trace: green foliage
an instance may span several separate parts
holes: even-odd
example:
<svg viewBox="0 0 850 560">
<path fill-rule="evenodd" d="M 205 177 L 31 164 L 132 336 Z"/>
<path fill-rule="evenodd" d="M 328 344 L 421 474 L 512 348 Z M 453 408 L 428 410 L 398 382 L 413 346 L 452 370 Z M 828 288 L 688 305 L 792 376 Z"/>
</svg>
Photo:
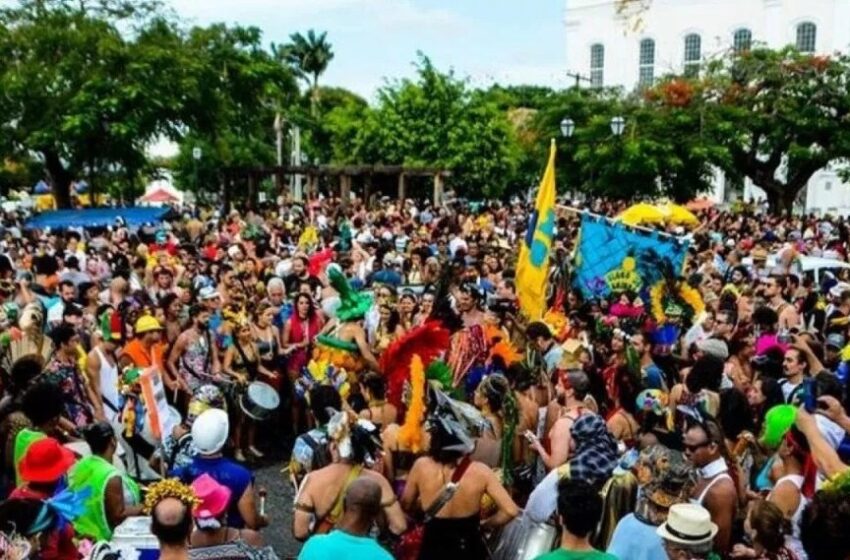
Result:
<svg viewBox="0 0 850 560">
<path fill-rule="evenodd" d="M 109 168 L 112 173 L 121 172 L 130 181 L 138 175 L 145 163 L 144 146 L 159 134 L 174 135 L 177 129 L 185 71 L 170 50 L 180 40 L 173 26 L 159 18 L 144 18 L 158 7 L 157 3 L 104 0 L 97 2 L 67 2 L 59 0 L 22 1 L 17 7 L 0 10 L 0 88 L 4 93 L 0 102 L 0 149 L 10 155 L 34 152 L 42 159 L 59 204 L 65 206 L 70 203 L 69 188 L 72 178 L 86 175 L 96 190 L 98 174 Z M 117 25 L 135 26 L 135 35 L 131 40 L 118 31 Z"/>
<path fill-rule="evenodd" d="M 296 32 L 290 36 L 290 43 L 280 47 L 272 46 L 273 51 L 280 61 L 290 66 L 300 78 L 304 79 L 311 91 L 311 112 L 314 117 L 317 113 L 320 96 L 318 81 L 320 75 L 324 73 L 334 56 L 331 44 L 327 40 L 327 33 L 323 32 L 317 35 L 312 29 L 307 32 L 306 36 Z"/>
<path fill-rule="evenodd" d="M 367 108 L 351 103 L 339 107 L 327 115 L 328 125 L 332 131 L 334 160 L 340 163 L 361 162 L 380 164 L 451 168 L 453 174 L 451 185 L 466 196 L 499 196 L 505 189 L 513 174 L 519 156 L 513 132 L 505 114 L 481 92 L 470 91 L 466 83 L 455 78 L 452 73 L 444 74 L 436 70 L 427 57 L 420 56 L 417 80 L 400 80 L 380 89 L 376 108 Z"/>
<path fill-rule="evenodd" d="M 184 115 L 189 128 L 180 143 L 180 152 L 175 162 L 175 178 L 180 186 L 197 191 L 217 192 L 222 182 L 221 172 L 222 168 L 244 168 L 274 164 L 276 160 L 274 124 L 275 114 L 281 108 L 294 102 L 298 93 L 291 70 L 279 63 L 271 53 L 263 49 L 261 32 L 255 27 L 229 27 L 223 24 L 216 24 L 205 28 L 195 27 L 189 31 L 185 41 L 184 51 L 190 62 L 193 81 L 186 93 Z M 198 162 L 193 158 L 193 149 L 201 148 L 202 156 Z M 236 185 L 239 192 L 246 192 L 240 185 Z M 227 196 L 233 193 L 225 190 Z"/>
<path fill-rule="evenodd" d="M 701 83 L 701 102 L 705 111 L 706 131 L 729 153 L 723 169 L 734 176 L 746 176 L 765 191 L 772 209 L 790 212 L 797 195 L 815 173 L 832 162 L 845 161 L 850 154 L 850 99 L 847 86 L 850 75 L 850 59 L 846 55 L 816 56 L 802 54 L 789 47 L 778 51 L 760 48 L 711 62 Z"/>
</svg>

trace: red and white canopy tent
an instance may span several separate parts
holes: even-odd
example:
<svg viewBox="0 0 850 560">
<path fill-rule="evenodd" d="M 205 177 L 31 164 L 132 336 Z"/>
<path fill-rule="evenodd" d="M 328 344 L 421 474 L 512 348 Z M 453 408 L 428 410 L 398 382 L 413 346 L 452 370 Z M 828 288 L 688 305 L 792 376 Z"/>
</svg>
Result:
<svg viewBox="0 0 850 560">
<path fill-rule="evenodd" d="M 139 199 L 139 203 L 176 203 L 180 202 L 180 197 L 164 188 L 160 187 L 152 190 L 147 193 Z"/>
<path fill-rule="evenodd" d="M 163 180 L 159 180 L 153 182 L 149 185 L 145 194 L 138 199 L 137 203 L 141 205 L 154 205 L 179 204 L 183 202 L 184 198 L 183 193 L 174 188 L 169 181 Z"/>
</svg>

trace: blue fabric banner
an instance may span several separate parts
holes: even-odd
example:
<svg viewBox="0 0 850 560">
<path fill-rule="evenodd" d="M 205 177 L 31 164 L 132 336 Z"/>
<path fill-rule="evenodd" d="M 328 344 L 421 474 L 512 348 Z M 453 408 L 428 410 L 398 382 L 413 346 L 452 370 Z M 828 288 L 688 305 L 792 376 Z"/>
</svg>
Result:
<svg viewBox="0 0 850 560">
<path fill-rule="evenodd" d="M 643 292 L 667 274 L 680 275 L 688 247 L 688 240 L 674 238 L 658 233 L 639 230 L 599 217 L 583 214 L 579 244 L 575 259 L 574 285 L 588 298 L 604 297 L 613 292 L 631 291 L 635 293 Z"/>
</svg>

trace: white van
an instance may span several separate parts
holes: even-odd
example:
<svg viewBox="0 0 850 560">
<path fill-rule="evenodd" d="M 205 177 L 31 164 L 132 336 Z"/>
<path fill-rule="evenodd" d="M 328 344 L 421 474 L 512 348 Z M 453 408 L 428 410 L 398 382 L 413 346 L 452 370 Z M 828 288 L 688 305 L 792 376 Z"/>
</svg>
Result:
<svg viewBox="0 0 850 560">
<path fill-rule="evenodd" d="M 808 276 L 812 276 L 816 283 L 819 285 L 825 272 L 830 271 L 838 279 L 842 270 L 846 269 L 850 269 L 850 263 L 840 260 L 809 256 L 803 255 L 799 257 L 800 266 L 804 274 Z"/>
</svg>

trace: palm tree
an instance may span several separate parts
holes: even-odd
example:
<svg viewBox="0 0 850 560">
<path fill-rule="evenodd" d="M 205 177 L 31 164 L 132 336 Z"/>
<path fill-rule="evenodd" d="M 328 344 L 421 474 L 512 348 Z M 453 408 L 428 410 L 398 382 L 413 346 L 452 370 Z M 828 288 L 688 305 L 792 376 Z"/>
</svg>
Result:
<svg viewBox="0 0 850 560">
<path fill-rule="evenodd" d="M 290 35 L 290 42 L 279 49 L 273 47 L 278 59 L 290 65 L 299 77 L 305 80 L 311 91 L 311 111 L 314 116 L 316 115 L 319 98 L 318 80 L 320 75 L 324 73 L 334 56 L 331 45 L 326 39 L 327 31 L 317 35 L 311 28 L 304 37 L 300 32 Z"/>
</svg>

